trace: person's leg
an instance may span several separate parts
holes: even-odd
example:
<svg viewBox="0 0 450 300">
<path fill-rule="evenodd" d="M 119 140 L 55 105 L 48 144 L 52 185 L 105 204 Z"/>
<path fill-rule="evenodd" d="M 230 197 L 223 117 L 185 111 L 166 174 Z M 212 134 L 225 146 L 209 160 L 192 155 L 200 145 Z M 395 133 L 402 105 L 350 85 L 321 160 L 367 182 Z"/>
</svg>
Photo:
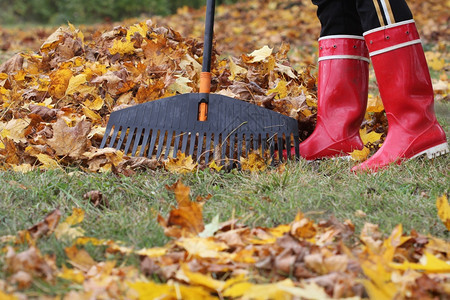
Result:
<svg viewBox="0 0 450 300">
<path fill-rule="evenodd" d="M 368 160 L 353 168 L 354 171 L 375 171 L 393 163 L 400 163 L 405 160 L 426 154 L 429 159 L 449 152 L 446 136 L 436 119 L 434 109 L 434 95 L 430 75 L 418 32 L 410 11 L 404 0 L 358 0 L 358 11 L 361 17 L 366 43 L 369 50 L 381 97 L 384 105 L 389 125 L 387 137 L 381 148 Z"/>
<path fill-rule="evenodd" d="M 317 6 L 317 16 L 321 24 L 321 30 L 320 37 L 334 35 L 353 35 L 362 36 L 363 30 L 358 13 L 356 9 L 356 0 L 312 0 L 312 3 Z"/>
<path fill-rule="evenodd" d="M 362 29 L 354 0 L 316 0 L 312 2 L 318 6 L 317 14 L 322 25 L 321 36 L 319 40 L 318 101 L 317 123 L 313 133 L 305 141 L 300 144 L 300 155 L 307 160 L 312 160 L 347 155 L 355 149 L 362 149 L 363 145 L 359 133 L 360 126 L 363 120 L 367 103 L 368 89 L 368 52 L 362 34 Z"/>
</svg>

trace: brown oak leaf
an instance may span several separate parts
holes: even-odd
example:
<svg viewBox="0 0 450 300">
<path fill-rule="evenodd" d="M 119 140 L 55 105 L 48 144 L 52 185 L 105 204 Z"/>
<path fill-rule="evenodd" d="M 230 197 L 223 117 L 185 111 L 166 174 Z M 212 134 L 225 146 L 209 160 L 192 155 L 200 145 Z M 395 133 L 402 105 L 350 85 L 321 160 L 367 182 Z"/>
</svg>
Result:
<svg viewBox="0 0 450 300">
<path fill-rule="evenodd" d="M 68 156 L 73 158 L 77 158 L 81 156 L 85 151 L 89 142 L 87 137 L 90 131 L 91 127 L 91 123 L 87 121 L 83 120 L 79 122 L 73 127 L 69 127 L 64 120 L 58 119 L 56 123 L 53 126 L 53 137 L 47 141 L 47 144 L 55 150 L 56 155 L 63 156 Z"/>
</svg>

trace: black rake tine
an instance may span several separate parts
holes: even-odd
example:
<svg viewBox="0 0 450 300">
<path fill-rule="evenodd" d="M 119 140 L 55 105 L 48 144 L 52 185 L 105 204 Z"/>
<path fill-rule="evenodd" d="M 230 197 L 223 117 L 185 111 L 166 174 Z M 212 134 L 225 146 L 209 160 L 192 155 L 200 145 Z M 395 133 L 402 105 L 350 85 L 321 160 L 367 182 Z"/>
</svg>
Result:
<svg viewBox="0 0 450 300">
<path fill-rule="evenodd" d="M 278 153 L 280 163 L 282 160 L 283 162 L 283 140 L 282 136 L 279 135 L 278 138 L 277 146 L 278 148 Z"/>
<path fill-rule="evenodd" d="M 287 155 L 287 159 L 292 159 L 291 148 L 291 140 L 290 135 L 287 135 L 286 138 L 286 147 Z"/>
<path fill-rule="evenodd" d="M 114 130 L 109 144 L 108 147 L 113 147 L 116 141 L 116 139 L 118 135 L 120 127 L 121 126 L 115 126 L 113 130 Z"/>
<path fill-rule="evenodd" d="M 138 127 L 135 136 L 135 141 L 133 145 L 132 152 L 131 150 L 131 155 L 135 155 L 137 150 L 138 145 L 139 147 L 139 142 L 141 141 L 141 137 L 143 129 L 142 127 Z"/>
<path fill-rule="evenodd" d="M 294 141 L 295 153 L 296 159 L 299 159 L 300 158 L 299 147 L 299 138 L 298 136 L 294 136 Z"/>
<path fill-rule="evenodd" d="M 240 157 L 242 156 L 242 143 L 244 138 L 243 134 L 241 137 L 237 136 L 237 160 L 240 161 Z"/>
<path fill-rule="evenodd" d="M 251 137 L 253 137 L 249 134 L 247 135 L 246 136 L 246 152 L 245 154 L 247 158 L 249 155 L 251 144 Z"/>
<path fill-rule="evenodd" d="M 106 130 L 101 143 L 100 148 L 104 148 L 106 144 L 108 138 L 111 132 L 113 125 L 111 124 L 107 124 Z"/>
<path fill-rule="evenodd" d="M 233 133 L 230 137 L 229 152 L 229 158 L 232 159 L 234 158 L 234 148 L 235 140 L 235 136 Z"/>
<path fill-rule="evenodd" d="M 122 128 L 118 142 L 115 148 L 118 150 L 122 147 L 122 144 L 127 135 L 127 131 L 128 127 L 123 127 Z M 125 130 L 123 129 L 125 128 Z"/>
<path fill-rule="evenodd" d="M 212 155 L 213 159 L 217 157 L 215 154 L 216 154 L 216 146 L 220 151 L 219 140 L 220 134 L 216 133 L 214 135 L 213 147 L 212 152 L 213 150 Z"/>
<path fill-rule="evenodd" d="M 259 151 L 259 139 L 260 135 L 258 133 L 257 135 L 253 135 L 253 151 Z"/>
<path fill-rule="evenodd" d="M 173 150 L 173 158 L 176 158 L 177 157 L 178 149 L 180 138 L 182 135 L 182 133 L 177 134 L 175 131 L 174 149 Z"/>
<path fill-rule="evenodd" d="M 198 135 L 197 146 L 197 150 L 196 159 L 198 160 L 200 159 L 203 152 L 203 147 L 204 133 Z"/>
<path fill-rule="evenodd" d="M 127 154 L 130 147 L 131 143 L 133 139 L 132 137 L 135 136 L 135 131 L 137 128 L 135 127 L 131 129 L 130 128 L 126 144 L 125 145 L 124 152 L 125 156 Z"/>
<path fill-rule="evenodd" d="M 225 137 L 225 139 L 223 134 L 222 137 L 223 141 L 222 139 L 221 159 L 224 160 L 226 156 L 227 142 L 227 137 Z"/>
<path fill-rule="evenodd" d="M 274 158 L 275 150 L 275 144 L 273 140 L 273 138 L 271 138 L 270 144 L 269 148 L 270 146 L 270 157 Z M 274 160 L 272 160 L 272 165 L 274 162 Z"/>
<path fill-rule="evenodd" d="M 154 148 L 158 134 L 158 130 L 154 130 L 152 133 L 152 135 L 148 151 L 147 157 L 151 158 L 153 155 Z"/>
<path fill-rule="evenodd" d="M 195 133 L 191 133 L 190 140 L 190 144 L 189 151 L 188 155 L 191 156 L 195 160 L 194 154 L 195 144 L 196 135 Z"/>
<path fill-rule="evenodd" d="M 144 156 L 146 146 L 148 142 L 148 140 L 152 131 L 151 129 L 146 129 L 144 132 L 144 137 L 142 142 L 140 151 L 139 156 Z M 137 151 L 137 146 L 139 145 L 135 145 Z"/>
<path fill-rule="evenodd" d="M 209 132 L 206 134 L 205 145 L 205 164 L 208 164 L 211 153 L 212 152 L 210 148 L 211 146 L 211 139 L 212 135 L 211 132 Z"/>
<path fill-rule="evenodd" d="M 182 144 L 181 151 L 182 153 L 186 153 L 187 144 L 189 137 L 190 134 L 189 133 L 185 133 L 182 137 L 183 141 L 182 139 Z"/>
<path fill-rule="evenodd" d="M 262 152 L 261 154 L 263 157 L 267 149 L 267 141 L 266 137 L 265 137 L 262 135 L 260 135 L 261 146 L 261 150 Z"/>
<path fill-rule="evenodd" d="M 164 138 L 166 134 L 166 132 L 161 130 L 160 133 L 158 141 L 157 151 L 156 153 L 156 157 L 158 160 L 160 156 L 162 151 L 164 142 Z"/>
<path fill-rule="evenodd" d="M 166 151 L 165 149 L 164 159 L 165 161 L 168 157 L 169 153 L 171 145 L 171 144 L 173 137 L 173 131 L 169 131 L 167 137 L 166 142 L 167 140 Z"/>
</svg>

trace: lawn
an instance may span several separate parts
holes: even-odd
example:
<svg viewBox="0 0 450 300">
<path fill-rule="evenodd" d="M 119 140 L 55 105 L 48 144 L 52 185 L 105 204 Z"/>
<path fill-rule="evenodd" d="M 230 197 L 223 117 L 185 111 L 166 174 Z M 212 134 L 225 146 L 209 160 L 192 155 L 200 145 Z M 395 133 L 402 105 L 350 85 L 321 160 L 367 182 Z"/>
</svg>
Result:
<svg viewBox="0 0 450 300">
<path fill-rule="evenodd" d="M 445 295 L 450 293 L 449 278 L 443 273 L 450 254 L 450 233 L 438 216 L 436 201 L 449 193 L 450 154 L 433 159 L 418 158 L 373 174 L 355 174 L 349 171 L 357 162 L 350 160 L 297 161 L 255 172 L 237 170 L 217 171 L 208 168 L 183 174 L 172 173 L 162 168 L 137 170 L 131 173 L 103 172 L 89 172 L 83 155 L 71 158 L 69 153 L 45 152 L 51 161 L 60 162 L 56 169 L 48 170 L 39 153 L 30 151 L 50 141 L 49 136 L 38 136 L 36 132 L 49 124 L 56 128 L 56 117 L 44 116 L 27 138 L 2 131 L 2 136 L 15 141 L 17 152 L 16 161 L 7 160 L 13 156 L 6 150 L 2 152 L 3 167 L 0 176 L 0 299 L 7 294 L 28 298 L 63 297 L 78 299 L 82 297 L 138 298 L 135 294 L 123 293 L 125 284 L 146 284 L 139 294 L 141 299 L 152 298 L 142 292 L 176 286 L 169 294 L 183 299 L 185 284 L 208 291 L 205 297 L 234 298 L 224 286 L 238 286 L 234 281 L 242 276 L 262 292 L 266 287 L 269 294 L 254 296 L 256 300 L 270 298 L 270 292 L 290 291 L 290 295 L 300 295 L 309 288 L 319 293 L 323 289 L 310 285 L 312 281 L 323 288 L 329 296 L 355 296 L 376 298 L 377 291 L 371 289 L 372 283 L 386 295 Z M 181 204 L 173 190 L 177 181 L 189 187 L 190 203 L 204 202 L 200 218 L 209 230 L 216 229 L 205 240 L 218 242 L 220 235 L 235 230 L 241 233 L 248 229 L 259 240 L 243 247 L 247 256 L 233 261 L 227 270 L 209 257 L 189 253 L 182 237 L 176 236 L 162 220 L 170 217 Z M 281 44 L 274 28 L 267 20 L 274 12 L 271 8 L 264 10 L 258 15 L 242 9 L 248 18 L 252 17 L 251 30 L 259 30 L 254 24 L 264 24 L 267 33 L 256 40 L 254 32 L 249 34 L 237 21 L 226 22 L 234 6 L 218 8 L 218 27 L 230 25 L 239 38 L 230 42 L 222 29 L 218 31 L 217 39 L 222 43 L 224 52 L 239 56 L 250 47 L 259 48 L 258 42 Z M 436 114 L 446 133 L 450 137 L 447 67 L 449 44 L 431 32 L 434 25 L 430 23 L 424 28 L 427 43 L 425 47 L 436 92 Z M 316 41 L 310 41 L 317 31 L 308 20 L 315 18 L 309 5 L 302 10 L 305 39 L 298 41 L 300 33 L 283 23 L 281 36 L 296 37 L 288 58 L 301 76 L 311 79 L 302 72 L 317 60 Z M 41 90 L 28 93 L 35 83 L 44 86 L 55 73 L 48 72 L 42 76 L 38 73 L 14 77 L 19 87 L 7 87 L 18 101 L 9 101 L 2 115 L 5 123 L 16 118 L 26 118 L 29 111 L 26 101 L 20 103 L 20 93 L 38 95 Z M 83 114 L 85 106 L 93 105 L 97 89 L 89 89 L 89 95 L 82 99 L 55 88 L 52 96 L 58 100 L 54 108 L 66 112 L 66 121 L 79 122 L 80 116 L 70 119 L 69 114 Z M 193 34 L 200 33 L 203 11 L 179 10 L 188 20 L 180 26 L 180 15 L 156 20 L 165 25 L 176 26 Z M 325 271 L 316 265 L 308 265 L 308 273 L 292 270 L 306 256 L 320 254 L 325 265 L 325 258 L 340 259 L 346 255 L 345 273 L 328 266 Z M 55 233 L 49 217 L 60 211 L 59 224 L 73 220 L 64 233 L 75 235 L 70 238 L 62 238 Z M 427 266 L 414 273 L 400 272 L 391 263 L 405 263 L 409 261 Z M 92 109 L 90 117 L 99 115 L 95 126 L 101 127 L 108 114 L 105 103 L 104 108 Z M 229 248 L 218 249 L 217 259 L 241 254 L 227 242 Z M 67 81 L 84 67 L 80 60 L 71 63 Z M 373 72 L 370 73 L 370 98 L 375 99 L 378 94 Z M 0 54 L 0 65 L 20 49 L 12 48 Z M 272 263 L 276 266 L 285 256 L 288 267 L 281 272 L 271 270 Z M 292 228 L 300 223 L 312 230 L 311 234 L 292 232 Z M 440 262 L 431 267 L 422 261 L 428 252 Z M 390 262 L 375 266 L 373 275 L 367 270 L 374 266 L 366 263 L 388 258 Z M 13 172 L 13 167 L 23 166 L 33 161 L 29 172 Z M 261 285 L 291 280 L 296 284 L 280 287 Z M 67 44 L 75 45 L 81 35 L 75 30 L 63 38 L 75 33 Z M 105 58 L 101 64 L 90 64 L 93 71 L 97 72 L 109 63 Z M 87 33 L 98 36 L 95 31 L 110 25 L 101 24 L 96 28 L 86 28 Z M 17 33 L 18 40 L 30 41 L 29 32 Z M 29 56 L 28 70 L 37 70 L 32 66 L 39 58 Z M 383 274 L 389 277 L 385 282 L 379 282 L 374 274 Z M 35 229 L 44 232 L 37 238 L 28 237 Z M 174 263 L 178 270 L 164 269 L 163 264 Z M 78 242 L 79 237 L 93 238 L 89 244 Z M 327 244 L 318 242 L 328 233 L 331 237 Z M 175 40 L 160 38 L 164 44 L 173 45 Z M 135 249 L 150 249 L 145 255 L 136 253 Z M 295 247 L 285 240 L 296 236 Z M 154 254 L 161 249 L 171 252 L 166 255 Z M 316 88 L 308 87 L 307 92 L 313 95 Z M 160 27 L 151 34 L 165 33 Z M 251 287 L 247 286 L 248 297 L 252 299 Z M 21 267 L 15 268 L 11 262 L 20 262 Z M 260 260 L 251 265 L 249 257 Z M 84 217 L 68 217 L 77 212 Z M 269 243 L 271 233 L 278 238 Z M 271 6 L 254 1 L 252 5 Z M 370 230 L 378 226 L 381 234 Z M 188 42 L 182 46 L 192 51 Z M 264 73 L 250 75 L 264 78 Z M 190 271 L 184 268 L 183 263 L 189 264 Z M 299 21 L 286 18 L 277 21 Z M 352 261 L 361 256 L 356 266 Z M 87 38 L 86 49 L 92 41 Z M 97 273 L 99 281 L 92 282 Z M 311 68 L 312 76 L 318 69 Z"/>
</svg>

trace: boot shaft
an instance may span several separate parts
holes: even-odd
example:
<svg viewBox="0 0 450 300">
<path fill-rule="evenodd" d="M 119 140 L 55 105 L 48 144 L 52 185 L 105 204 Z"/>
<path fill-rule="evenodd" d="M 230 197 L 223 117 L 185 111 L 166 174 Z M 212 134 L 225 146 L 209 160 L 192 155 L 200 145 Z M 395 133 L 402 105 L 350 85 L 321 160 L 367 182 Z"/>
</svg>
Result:
<svg viewBox="0 0 450 300">
<path fill-rule="evenodd" d="M 401 123 L 412 130 L 421 130 L 421 123 L 424 124 L 435 121 L 434 104 L 434 95 L 429 71 L 419 35 L 416 28 L 414 21 L 410 20 L 379 28 L 369 31 L 364 34 L 377 80 L 381 97 L 387 114 L 388 120 L 392 122 L 394 118 L 401 116 L 402 121 Z"/>
<path fill-rule="evenodd" d="M 352 135 L 355 131 L 358 131 L 364 116 L 367 103 L 368 87 L 368 73 L 369 57 L 367 48 L 363 37 L 357 36 L 338 35 L 336 36 L 330 36 L 319 39 L 319 67 L 318 90 L 318 121 L 327 120 L 338 119 L 340 123 L 333 125 L 335 131 L 329 133 L 336 136 Z"/>
</svg>

